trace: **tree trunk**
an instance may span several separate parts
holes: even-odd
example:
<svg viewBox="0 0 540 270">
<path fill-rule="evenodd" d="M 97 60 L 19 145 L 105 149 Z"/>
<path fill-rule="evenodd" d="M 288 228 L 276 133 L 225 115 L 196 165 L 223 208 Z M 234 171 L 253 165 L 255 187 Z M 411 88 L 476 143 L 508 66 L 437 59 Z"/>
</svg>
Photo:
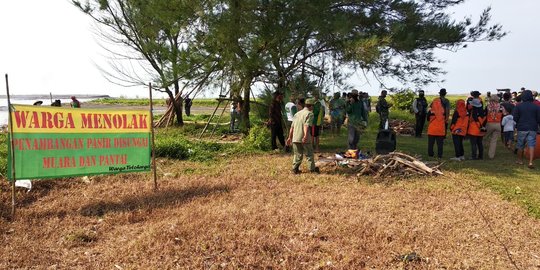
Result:
<svg viewBox="0 0 540 270">
<path fill-rule="evenodd" d="M 175 112 L 177 120 L 177 125 L 179 126 L 183 126 L 182 111 L 182 103 L 183 103 L 181 98 L 177 101 L 174 96 L 172 92 L 167 87 L 165 90 L 168 96 L 169 96 L 169 100 L 170 100 Z"/>
<path fill-rule="evenodd" d="M 250 126 L 250 119 L 249 115 L 251 107 L 250 104 L 250 100 L 251 84 L 252 78 L 251 77 L 247 78 L 243 78 L 241 88 L 243 92 L 243 100 L 242 109 L 241 114 L 242 112 L 241 131 L 245 133 L 249 132 Z"/>
<path fill-rule="evenodd" d="M 174 83 L 175 92 L 175 96 L 178 96 L 178 104 L 175 104 L 178 106 L 175 106 L 175 111 L 177 120 L 177 124 L 178 126 L 182 126 L 184 125 L 182 112 L 183 108 L 183 99 L 181 96 L 179 84 L 178 80 L 177 79 Z"/>
</svg>

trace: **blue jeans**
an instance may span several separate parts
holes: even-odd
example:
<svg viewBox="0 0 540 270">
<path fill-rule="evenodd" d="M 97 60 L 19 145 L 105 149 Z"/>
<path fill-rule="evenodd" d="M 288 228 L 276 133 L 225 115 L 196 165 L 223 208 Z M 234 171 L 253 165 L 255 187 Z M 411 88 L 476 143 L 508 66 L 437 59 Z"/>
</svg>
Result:
<svg viewBox="0 0 540 270">
<path fill-rule="evenodd" d="M 536 132 L 534 131 L 518 131 L 517 141 L 516 145 L 517 149 L 524 149 L 525 147 L 525 142 L 529 148 L 535 148 L 536 146 Z"/>
</svg>

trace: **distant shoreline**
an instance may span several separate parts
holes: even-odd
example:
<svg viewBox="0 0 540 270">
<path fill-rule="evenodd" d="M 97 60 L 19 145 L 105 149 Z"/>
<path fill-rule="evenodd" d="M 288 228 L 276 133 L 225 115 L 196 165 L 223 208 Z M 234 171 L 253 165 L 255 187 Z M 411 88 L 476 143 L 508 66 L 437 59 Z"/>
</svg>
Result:
<svg viewBox="0 0 540 270">
<path fill-rule="evenodd" d="M 70 95 L 64 94 L 60 94 L 62 95 L 52 95 L 53 99 L 70 99 L 72 95 L 73 96 L 83 99 L 89 99 L 106 98 L 110 98 L 110 96 L 108 95 L 98 95 L 78 94 L 74 94 Z M 12 99 L 23 99 L 27 100 L 50 99 L 51 95 L 37 94 L 28 94 L 26 95 L 10 95 L 11 100 Z M 7 99 L 7 95 L 0 95 L 0 99 Z"/>
</svg>

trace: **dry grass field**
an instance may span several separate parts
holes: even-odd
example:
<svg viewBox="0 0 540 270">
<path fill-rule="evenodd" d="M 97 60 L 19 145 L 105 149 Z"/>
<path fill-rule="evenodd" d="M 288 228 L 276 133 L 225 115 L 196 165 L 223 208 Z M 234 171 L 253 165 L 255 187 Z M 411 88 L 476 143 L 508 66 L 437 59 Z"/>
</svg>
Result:
<svg viewBox="0 0 540 270">
<path fill-rule="evenodd" d="M 1 182 L 0 269 L 540 269 L 540 221 L 528 215 L 526 210 L 514 203 L 502 200 L 500 196 L 473 180 L 471 175 L 447 172 L 445 177 L 414 179 L 376 183 L 367 178 L 359 179 L 349 173 L 324 170 L 320 176 L 307 173 L 296 175 L 289 173 L 291 156 L 282 154 L 260 154 L 204 163 L 159 159 L 159 191 L 153 192 L 151 174 L 128 174 L 113 176 L 96 176 L 85 182 L 79 178 L 37 182 L 30 193 L 18 192 L 19 208 L 15 222 L 9 222 L 10 195 L 6 181 Z"/>
</svg>

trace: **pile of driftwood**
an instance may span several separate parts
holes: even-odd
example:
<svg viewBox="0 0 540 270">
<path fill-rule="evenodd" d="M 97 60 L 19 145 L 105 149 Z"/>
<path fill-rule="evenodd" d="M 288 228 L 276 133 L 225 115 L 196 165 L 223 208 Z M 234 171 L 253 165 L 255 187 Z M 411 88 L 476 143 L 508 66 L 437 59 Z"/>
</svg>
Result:
<svg viewBox="0 0 540 270">
<path fill-rule="evenodd" d="M 354 170 L 358 176 L 372 176 L 375 178 L 404 178 L 414 176 L 431 176 L 444 175 L 439 169 L 440 165 L 434 167 L 430 167 L 418 159 L 409 155 L 399 152 L 393 152 L 386 155 L 378 155 L 373 158 L 360 160 L 354 159 L 343 159 L 331 157 L 327 158 L 321 158 L 317 163 L 318 167 L 339 166 L 346 166 Z"/>
<path fill-rule="evenodd" d="M 389 121 L 390 128 L 394 130 L 398 135 L 415 135 L 415 126 L 414 124 L 407 121 L 395 119 Z"/>
</svg>

